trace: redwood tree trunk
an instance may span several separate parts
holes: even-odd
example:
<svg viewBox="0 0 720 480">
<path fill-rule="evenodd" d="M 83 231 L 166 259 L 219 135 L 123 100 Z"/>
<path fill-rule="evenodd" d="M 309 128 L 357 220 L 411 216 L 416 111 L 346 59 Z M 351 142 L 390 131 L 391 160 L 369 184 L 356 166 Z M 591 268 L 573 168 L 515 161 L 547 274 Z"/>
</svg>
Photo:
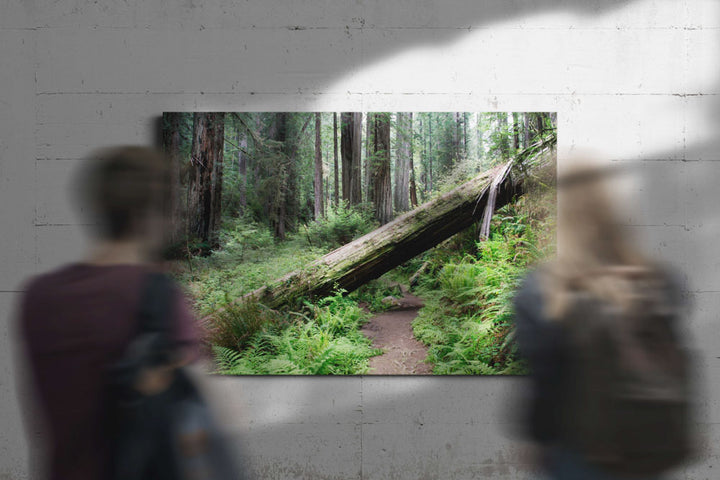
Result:
<svg viewBox="0 0 720 480">
<path fill-rule="evenodd" d="M 282 240 L 285 238 L 287 217 L 287 197 L 290 193 L 288 175 L 288 164 L 287 159 L 288 155 L 287 134 L 287 113 L 276 113 L 274 121 L 271 130 L 271 138 L 280 144 L 281 164 L 278 170 L 278 189 L 274 194 L 274 198 L 269 199 L 271 215 L 270 218 L 275 237 Z"/>
<path fill-rule="evenodd" d="M 224 157 L 224 113 L 211 113 L 210 122 L 211 136 L 212 174 L 211 172 L 210 210 L 210 218 L 208 226 L 208 240 L 213 247 L 217 245 L 217 231 L 221 223 L 222 205 L 223 169 Z"/>
<path fill-rule="evenodd" d="M 366 202 L 371 202 L 371 138 L 372 134 L 371 129 L 370 115 L 369 112 L 366 116 L 366 131 L 364 174 L 364 191 Z"/>
<path fill-rule="evenodd" d="M 315 152 L 314 175 L 314 217 L 316 221 L 324 215 L 323 198 L 322 154 L 321 131 L 321 115 L 318 111 L 315 115 Z"/>
<path fill-rule="evenodd" d="M 166 205 L 165 214 L 168 222 L 167 235 L 167 243 L 174 244 L 180 241 L 183 232 L 182 211 L 182 203 L 180 197 L 181 186 L 180 173 L 180 127 L 181 119 L 183 114 L 176 112 L 164 113 L 163 145 L 170 162 L 169 194 Z"/>
<path fill-rule="evenodd" d="M 191 166 L 189 174 L 188 209 L 189 233 L 205 243 L 209 241 L 212 194 L 212 176 L 214 155 L 212 154 L 213 142 L 211 123 L 211 113 L 193 113 L 193 137 L 191 149 Z"/>
<path fill-rule="evenodd" d="M 351 205 L 358 205 L 361 201 L 361 148 L 362 126 L 362 113 L 358 112 L 343 112 L 341 115 L 341 146 L 342 168 L 342 197 Z"/>
<path fill-rule="evenodd" d="M 352 151 L 353 157 L 351 179 L 351 192 L 356 204 L 362 203 L 362 171 L 361 167 L 362 157 L 362 120 L 363 116 L 362 112 L 353 112 L 354 121 L 353 124 L 354 131 L 353 138 Z"/>
<path fill-rule="evenodd" d="M 371 195 L 375 212 L 375 216 L 381 225 L 389 222 L 393 217 L 392 202 L 390 155 L 390 122 L 389 113 L 375 113 L 370 116 L 372 123 L 372 132 L 373 137 L 370 161 L 371 161 Z"/>
<path fill-rule="evenodd" d="M 247 157 L 243 151 L 243 149 L 247 152 L 247 133 L 241 135 L 239 127 L 236 134 L 236 140 L 239 147 L 237 156 L 238 166 L 238 173 L 239 177 L 238 181 L 239 187 L 239 193 L 240 215 L 244 214 L 247 204 Z"/>
<path fill-rule="evenodd" d="M 338 152 L 337 129 L 337 112 L 333 112 L 333 141 L 334 163 L 334 205 L 337 206 L 339 202 L 339 179 Z"/>
<path fill-rule="evenodd" d="M 432 114 L 430 114 L 428 118 L 429 136 L 428 134 L 429 142 L 427 164 L 428 170 L 426 176 L 427 180 L 426 187 L 426 192 L 431 192 L 433 188 L 433 148 L 432 125 Z"/>
<path fill-rule="evenodd" d="M 395 167 L 395 172 L 394 207 L 396 212 L 403 212 L 409 210 L 409 188 L 411 157 L 412 121 L 409 113 L 397 113 L 396 132 L 396 139 L 397 151 Z"/>
<path fill-rule="evenodd" d="M 412 208 L 418 207 L 417 190 L 415 173 L 414 162 L 413 117 L 412 111 L 409 115 L 409 130 L 411 135 L 409 145 L 410 172 L 409 187 L 410 201 Z"/>
</svg>

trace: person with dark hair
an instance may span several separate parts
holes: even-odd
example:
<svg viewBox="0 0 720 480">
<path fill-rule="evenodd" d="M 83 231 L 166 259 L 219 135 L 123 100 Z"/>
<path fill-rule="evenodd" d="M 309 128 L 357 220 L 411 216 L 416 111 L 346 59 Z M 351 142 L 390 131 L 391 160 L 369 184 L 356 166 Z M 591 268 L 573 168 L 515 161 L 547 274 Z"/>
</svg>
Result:
<svg viewBox="0 0 720 480">
<path fill-rule="evenodd" d="M 37 276 L 27 283 L 21 302 L 18 329 L 29 366 L 29 385 L 36 401 L 28 417 L 42 430 L 47 452 L 45 477 L 52 480 L 107 479 L 111 440 L 105 425 L 107 369 L 120 359 L 138 331 L 138 312 L 143 286 L 148 275 L 161 270 L 158 263 L 165 222 L 163 213 L 167 190 L 167 162 L 160 152 L 149 148 L 130 146 L 102 150 L 89 159 L 90 166 L 82 172 L 78 187 L 82 209 L 91 213 L 97 236 L 95 244 L 85 259 Z M 198 334 L 193 316 L 180 290 L 175 288 L 172 297 L 173 310 L 172 335 L 178 363 L 188 363 L 198 355 Z M 134 386 L 145 395 L 154 395 L 164 390 L 172 380 L 172 364 L 144 370 Z"/>
</svg>

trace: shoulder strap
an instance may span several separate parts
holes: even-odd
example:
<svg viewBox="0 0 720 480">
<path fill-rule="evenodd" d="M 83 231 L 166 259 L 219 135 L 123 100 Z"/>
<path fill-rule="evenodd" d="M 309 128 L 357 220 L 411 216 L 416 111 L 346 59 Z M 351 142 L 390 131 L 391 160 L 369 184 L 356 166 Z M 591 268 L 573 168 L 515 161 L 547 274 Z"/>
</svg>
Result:
<svg viewBox="0 0 720 480">
<path fill-rule="evenodd" d="M 151 272 L 145 277 L 138 311 L 140 333 L 168 333 L 170 328 L 169 320 L 172 303 L 172 284 L 170 280 L 166 275 L 156 272 Z"/>
<path fill-rule="evenodd" d="M 152 272 L 145 277 L 138 310 L 139 324 L 138 335 L 152 335 L 153 363 L 166 363 L 171 360 L 173 344 L 171 332 L 172 324 L 171 325 L 173 303 L 172 299 L 174 290 L 172 280 L 162 273 Z"/>
</svg>

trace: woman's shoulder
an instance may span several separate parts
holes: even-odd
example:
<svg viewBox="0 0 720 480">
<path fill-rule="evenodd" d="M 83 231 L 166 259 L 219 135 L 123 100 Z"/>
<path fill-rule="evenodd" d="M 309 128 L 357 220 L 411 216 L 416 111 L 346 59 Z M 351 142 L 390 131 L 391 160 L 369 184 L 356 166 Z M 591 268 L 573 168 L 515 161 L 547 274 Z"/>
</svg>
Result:
<svg viewBox="0 0 720 480">
<path fill-rule="evenodd" d="M 539 320 L 542 316 L 544 301 L 543 282 L 547 281 L 546 276 L 548 269 L 547 265 L 540 265 L 534 267 L 527 271 L 520 281 L 516 290 L 513 301 L 516 314 L 526 317 L 532 317 Z"/>
<path fill-rule="evenodd" d="M 543 295 L 542 287 L 543 283 L 548 281 L 548 277 L 552 267 L 550 264 L 539 264 L 529 269 L 521 279 L 519 282 L 515 297 L 517 301 L 524 301 L 541 302 Z"/>
</svg>

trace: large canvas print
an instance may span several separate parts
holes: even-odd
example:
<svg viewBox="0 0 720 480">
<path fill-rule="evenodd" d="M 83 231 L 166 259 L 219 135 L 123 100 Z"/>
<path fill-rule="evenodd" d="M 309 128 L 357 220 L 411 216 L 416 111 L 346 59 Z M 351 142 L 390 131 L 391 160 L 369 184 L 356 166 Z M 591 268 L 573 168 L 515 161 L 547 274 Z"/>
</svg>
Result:
<svg viewBox="0 0 720 480">
<path fill-rule="evenodd" d="M 515 375 L 528 373 L 513 339 L 512 295 L 523 274 L 536 262 L 555 252 L 555 187 L 557 119 L 553 112 L 175 112 L 163 114 L 163 145 L 171 161 L 170 229 L 166 257 L 171 260 L 172 272 L 191 298 L 213 355 L 215 373 L 234 375 Z"/>
</svg>

